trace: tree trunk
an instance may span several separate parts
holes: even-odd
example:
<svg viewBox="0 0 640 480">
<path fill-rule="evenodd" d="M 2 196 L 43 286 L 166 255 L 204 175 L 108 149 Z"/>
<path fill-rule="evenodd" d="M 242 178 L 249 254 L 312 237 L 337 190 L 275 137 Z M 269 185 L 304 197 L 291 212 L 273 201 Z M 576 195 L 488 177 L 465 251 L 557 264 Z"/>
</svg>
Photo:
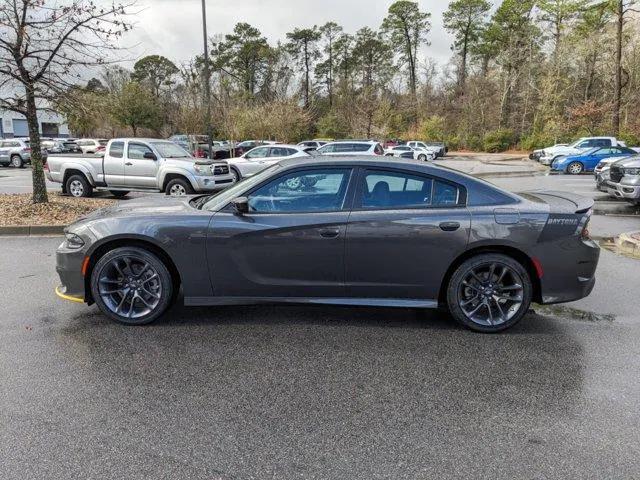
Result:
<svg viewBox="0 0 640 480">
<path fill-rule="evenodd" d="M 133 136 L 134 138 L 137 137 L 137 126 L 132 124 L 131 127 L 133 132 Z"/>
<path fill-rule="evenodd" d="M 41 144 L 35 99 L 35 95 L 33 87 L 26 87 L 27 110 L 26 115 L 29 130 L 31 153 L 32 179 L 33 190 L 32 197 L 33 203 L 48 203 L 48 196 L 46 188 L 46 183 L 43 166 Z"/>
<path fill-rule="evenodd" d="M 620 116 L 622 93 L 622 43 L 624 19 L 624 0 L 619 0 L 617 10 L 616 50 L 615 57 L 615 82 L 614 101 L 612 119 L 612 134 L 618 136 L 620 132 Z"/>
<path fill-rule="evenodd" d="M 332 42 L 331 37 L 329 40 L 329 53 L 328 51 L 329 56 L 328 61 L 329 59 L 329 73 L 328 71 L 329 78 L 328 87 L 329 107 L 331 110 L 333 103 L 333 77 L 332 73 L 333 67 Z"/>
<path fill-rule="evenodd" d="M 305 108 L 309 108 L 309 69 L 310 71 L 309 64 L 309 58 L 307 44 L 305 41 L 304 47 L 305 69 Z"/>
</svg>

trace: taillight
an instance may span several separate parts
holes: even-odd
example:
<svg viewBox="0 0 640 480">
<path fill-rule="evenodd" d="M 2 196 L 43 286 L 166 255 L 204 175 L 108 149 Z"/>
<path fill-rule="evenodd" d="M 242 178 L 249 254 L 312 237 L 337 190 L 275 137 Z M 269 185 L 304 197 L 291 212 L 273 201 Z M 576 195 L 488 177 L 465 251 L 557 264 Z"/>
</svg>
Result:
<svg viewBox="0 0 640 480">
<path fill-rule="evenodd" d="M 43 165 L 43 170 L 47 172 L 49 171 L 49 169 L 47 161 L 45 159 L 45 161 Z"/>
<path fill-rule="evenodd" d="M 26 153 L 31 152 L 31 148 L 29 147 L 25 147 L 21 150 Z"/>
<path fill-rule="evenodd" d="M 203 150 L 201 149 L 197 149 L 194 156 L 197 158 L 205 158 L 205 155 Z"/>
<path fill-rule="evenodd" d="M 592 214 L 592 210 L 589 210 L 582 219 L 579 223 L 578 228 L 578 232 L 580 236 L 584 241 L 590 239 L 589 223 Z"/>
</svg>

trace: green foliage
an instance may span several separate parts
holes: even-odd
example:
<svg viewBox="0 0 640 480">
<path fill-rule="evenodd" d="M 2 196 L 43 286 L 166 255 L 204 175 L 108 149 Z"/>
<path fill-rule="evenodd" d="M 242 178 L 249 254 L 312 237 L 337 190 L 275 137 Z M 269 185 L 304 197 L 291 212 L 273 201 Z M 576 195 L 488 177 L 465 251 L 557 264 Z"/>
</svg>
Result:
<svg viewBox="0 0 640 480">
<path fill-rule="evenodd" d="M 171 87 L 174 82 L 174 78 L 179 71 L 175 64 L 165 57 L 157 55 L 150 55 L 138 60 L 135 64 L 131 79 L 140 83 L 148 85 L 156 97 L 160 96 L 162 87 Z"/>
<path fill-rule="evenodd" d="M 498 129 L 498 130 L 485 134 L 483 141 L 483 150 L 492 153 L 496 153 L 505 151 L 515 144 L 515 133 L 509 129 Z"/>
<path fill-rule="evenodd" d="M 337 115 L 335 111 L 330 111 L 319 119 L 316 125 L 317 132 L 317 136 L 323 138 L 343 138 L 348 136 L 349 129 L 343 119 Z"/>
<path fill-rule="evenodd" d="M 446 135 L 445 130 L 445 119 L 441 116 L 434 115 L 420 122 L 418 129 L 418 134 L 420 139 L 427 141 L 440 141 L 444 140 Z"/>
<path fill-rule="evenodd" d="M 121 92 L 114 95 L 111 111 L 113 118 L 119 125 L 131 128 L 135 137 L 139 128 L 149 128 L 157 131 L 161 128 L 163 120 L 162 115 L 162 110 L 155 97 L 149 90 L 137 82 L 131 81 L 124 86 Z"/>
<path fill-rule="evenodd" d="M 638 133 L 627 131 L 621 131 L 617 138 L 625 142 L 627 146 L 631 147 L 635 147 L 640 146 L 640 136 Z"/>
</svg>

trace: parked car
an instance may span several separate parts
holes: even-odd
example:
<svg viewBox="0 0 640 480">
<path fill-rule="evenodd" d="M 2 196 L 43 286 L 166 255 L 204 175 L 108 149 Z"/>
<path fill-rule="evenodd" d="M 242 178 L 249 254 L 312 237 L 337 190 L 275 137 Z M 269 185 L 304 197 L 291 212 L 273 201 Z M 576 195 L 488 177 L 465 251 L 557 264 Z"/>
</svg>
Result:
<svg viewBox="0 0 640 480">
<path fill-rule="evenodd" d="M 253 175 L 267 167 L 284 159 L 289 158 L 310 157 L 304 148 L 297 145 L 291 145 L 280 144 L 276 145 L 266 145 L 257 147 L 238 157 L 228 159 L 231 173 L 236 181 Z"/>
<path fill-rule="evenodd" d="M 66 152 L 66 148 L 64 144 L 61 140 L 47 140 L 41 142 L 42 148 L 49 153 L 62 153 Z"/>
<path fill-rule="evenodd" d="M 540 157 L 540 163 L 550 166 L 554 160 L 561 156 L 578 155 L 585 151 L 600 147 L 609 147 L 616 146 L 627 147 L 623 142 L 619 141 L 614 137 L 584 137 L 567 146 L 556 146 L 543 149 L 542 155 Z"/>
<path fill-rule="evenodd" d="M 45 167 L 46 176 L 50 181 L 62 184 L 63 192 L 76 197 L 90 197 L 94 190 L 107 190 L 118 197 L 124 196 L 130 191 L 139 191 L 164 192 L 168 195 L 178 196 L 200 192 L 217 191 L 232 185 L 235 181 L 226 162 L 198 161 L 185 150 L 174 143 L 166 140 L 131 138 L 119 138 L 108 142 L 106 153 L 103 158 L 96 156 L 50 156 Z"/>
<path fill-rule="evenodd" d="M 637 155 L 635 151 L 627 147 L 617 146 L 615 147 L 600 147 L 591 149 L 579 154 L 559 157 L 554 160 L 551 165 L 551 170 L 571 174 L 579 174 L 588 171 L 593 171 L 600 161 L 607 158 L 616 157 L 621 157 Z"/>
<path fill-rule="evenodd" d="M 610 195 L 624 200 L 635 205 L 640 205 L 640 155 L 626 158 L 618 161 L 611 165 L 609 172 L 610 178 L 607 185 L 607 190 Z"/>
<path fill-rule="evenodd" d="M 596 188 L 601 191 L 607 192 L 607 183 L 610 179 L 610 168 L 612 164 L 620 160 L 628 157 L 627 155 L 622 157 L 614 157 L 606 158 L 600 161 L 596 166 L 594 170 L 594 175 L 596 182 Z"/>
<path fill-rule="evenodd" d="M 307 152 L 314 151 L 316 150 L 327 143 L 329 142 L 325 141 L 311 140 L 309 141 L 303 141 L 298 143 L 297 146 L 302 148 Z"/>
<path fill-rule="evenodd" d="M 64 145 L 63 153 L 82 153 L 82 152 L 81 148 L 77 145 L 77 140 L 75 139 L 68 138 L 66 139 L 62 139 L 63 147 Z"/>
<path fill-rule="evenodd" d="M 445 142 L 435 141 L 428 141 L 430 142 L 426 142 L 427 147 L 434 148 L 436 149 L 436 157 L 445 157 L 448 152 L 448 148 Z"/>
<path fill-rule="evenodd" d="M 252 149 L 259 146 L 267 145 L 269 143 L 265 141 L 255 140 L 247 140 L 232 146 L 232 151 L 234 151 L 236 157 L 240 156 Z"/>
<path fill-rule="evenodd" d="M 540 160 L 544 153 L 544 149 L 536 149 L 538 150 L 534 150 L 529 156 L 529 159 L 537 161 L 541 161 Z M 550 151 L 552 149 L 556 149 L 560 147 L 565 147 L 569 145 L 565 143 L 558 143 L 551 147 L 549 147 Z"/>
<path fill-rule="evenodd" d="M 6 166 L 10 165 L 17 168 L 22 168 L 27 164 L 31 164 L 31 151 L 30 142 L 28 139 L 16 138 L 11 139 L 0 140 L 0 165 Z"/>
<path fill-rule="evenodd" d="M 451 169 L 413 161 L 389 163 L 385 158 L 348 156 L 340 159 L 312 157 L 284 160 L 218 194 L 187 198 L 142 198 L 101 210 L 66 227 L 64 243 L 57 249 L 58 296 L 77 302 L 96 303 L 101 313 L 115 321 L 135 325 L 150 323 L 163 315 L 182 290 L 185 304 L 207 306 L 272 303 L 359 305 L 412 308 L 448 308 L 454 319 L 472 330 L 495 333 L 515 325 L 525 316 L 532 301 L 543 304 L 569 302 L 587 296 L 593 289 L 600 248 L 587 234 L 593 200 L 569 193 L 539 191 L 517 195 Z"/>
<path fill-rule="evenodd" d="M 400 145 L 385 149 L 384 152 L 385 156 L 391 156 L 414 159 L 422 161 L 431 161 L 435 159 L 435 155 L 434 152 L 425 149 L 417 148 L 413 148 L 406 145 Z"/>
<path fill-rule="evenodd" d="M 439 156 L 440 148 L 435 146 L 430 145 L 426 142 L 412 140 L 407 142 L 406 141 L 406 145 L 411 147 L 414 148 L 419 148 L 428 151 L 432 152 L 436 158 Z"/>
<path fill-rule="evenodd" d="M 94 154 L 99 151 L 104 150 L 108 142 L 108 139 L 80 139 L 75 142 L 80 149 L 82 154 Z"/>
<path fill-rule="evenodd" d="M 384 155 L 384 150 L 380 143 L 374 141 L 360 140 L 342 140 L 338 141 L 330 142 L 315 151 L 320 155 L 346 155 L 350 154 L 365 155 Z"/>
</svg>

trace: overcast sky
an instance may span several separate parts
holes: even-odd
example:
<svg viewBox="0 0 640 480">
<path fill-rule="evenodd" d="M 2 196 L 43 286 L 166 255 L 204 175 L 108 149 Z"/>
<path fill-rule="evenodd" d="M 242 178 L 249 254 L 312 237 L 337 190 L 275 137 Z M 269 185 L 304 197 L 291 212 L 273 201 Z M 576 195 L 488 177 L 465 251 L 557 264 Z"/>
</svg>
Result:
<svg viewBox="0 0 640 480">
<path fill-rule="evenodd" d="M 353 33 L 363 26 L 379 27 L 393 0 L 207 0 L 209 36 L 230 33 L 237 22 L 246 22 L 256 27 L 273 43 L 285 39 L 285 34 L 297 27 L 308 27 L 334 21 L 343 26 L 346 32 Z M 202 51 L 201 0 L 137 0 L 141 12 L 136 17 L 135 29 L 123 40 L 126 45 L 135 45 L 131 52 L 133 58 L 151 54 L 161 54 L 178 63 L 184 62 Z M 442 26 L 442 13 L 448 7 L 449 0 L 419 0 L 421 9 L 431 13 L 432 30 L 429 36 L 430 45 L 422 49 L 421 60 L 432 58 L 442 65 L 448 61 L 451 55 L 450 47 L 452 40 Z"/>
</svg>

